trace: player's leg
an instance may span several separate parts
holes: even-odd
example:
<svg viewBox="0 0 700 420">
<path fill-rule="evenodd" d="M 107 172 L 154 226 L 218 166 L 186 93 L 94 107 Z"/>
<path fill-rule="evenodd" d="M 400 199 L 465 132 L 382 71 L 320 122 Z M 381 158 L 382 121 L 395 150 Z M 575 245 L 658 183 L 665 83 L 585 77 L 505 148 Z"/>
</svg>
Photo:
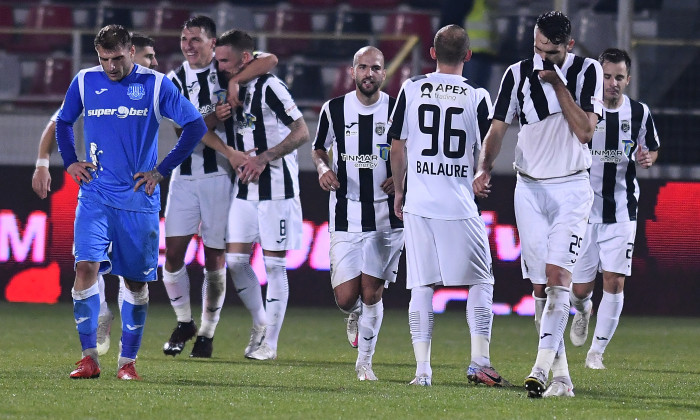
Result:
<svg viewBox="0 0 700 420">
<path fill-rule="evenodd" d="M 362 256 L 362 233 L 339 232 L 331 232 L 329 254 L 331 265 L 331 284 L 333 288 L 335 300 L 339 309 L 348 315 L 346 319 L 346 333 L 348 341 L 353 349 L 358 347 L 358 322 L 362 309 L 361 290 Z"/>
<path fill-rule="evenodd" d="M 230 201 L 220 199 L 224 197 L 230 197 L 232 192 L 232 184 L 228 176 L 218 176 L 197 180 L 201 218 L 200 233 L 204 246 L 204 255 L 205 263 L 202 290 L 202 311 L 200 327 L 190 357 L 210 358 L 213 351 L 213 338 L 218 324 L 226 293 L 225 245 L 226 221 L 229 215 Z"/>
<path fill-rule="evenodd" d="M 229 208 L 226 241 L 226 263 L 233 282 L 234 288 L 239 297 L 252 316 L 252 325 L 250 339 L 244 351 L 246 358 L 261 345 L 266 333 L 267 321 L 260 283 L 250 264 L 250 258 L 253 243 L 259 241 L 259 230 L 258 223 L 257 202 L 239 199 L 234 197 Z"/>
<path fill-rule="evenodd" d="M 125 211 L 114 209 L 112 230 L 114 238 L 112 255 L 113 273 L 124 277 L 123 301 L 121 310 L 122 332 L 117 377 L 123 380 L 139 380 L 140 378 L 135 369 L 135 361 L 140 348 L 148 311 L 149 297 L 148 282 L 157 280 L 158 253 L 159 255 L 158 240 L 159 217 L 157 212 L 149 213 Z"/>
<path fill-rule="evenodd" d="M 165 263 L 162 271 L 164 285 L 177 319 L 177 324 L 173 331 L 169 340 L 163 345 L 164 354 L 174 356 L 182 352 L 186 341 L 192 339 L 196 335 L 197 329 L 192 316 L 190 300 L 190 282 L 186 266 L 184 262 L 186 252 L 193 235 L 198 232 L 201 219 L 199 200 L 196 190 L 197 182 L 180 180 L 172 178 L 170 184 L 165 213 Z"/>
<path fill-rule="evenodd" d="M 97 349 L 99 355 L 103 355 L 108 352 L 110 345 L 110 338 L 111 324 L 114 318 L 114 316 L 107 305 L 105 297 L 105 286 L 104 277 L 102 274 L 98 274 L 98 282 L 100 302 L 100 308 L 98 320 L 97 337 Z"/>
<path fill-rule="evenodd" d="M 109 245 L 108 226 L 107 216 L 103 205 L 88 200 L 80 199 L 76 210 L 74 242 L 75 265 L 76 275 L 72 290 L 74 318 L 81 344 L 83 358 L 77 363 L 78 367 L 70 373 L 70 377 L 78 379 L 99 377 L 100 372 L 97 348 L 97 329 L 100 305 L 99 288 L 97 281 L 97 277 L 100 270 L 109 271 L 110 265 L 107 255 Z"/>
<path fill-rule="evenodd" d="M 427 223 L 427 219 L 410 214 L 404 213 L 404 226 L 407 272 L 407 287 L 411 292 L 411 298 L 409 304 L 409 324 L 416 363 L 415 378 L 409 383 L 413 385 L 430 386 L 432 381 L 432 370 L 430 361 L 432 333 L 434 322 L 434 316 L 432 302 L 434 292 L 433 284 L 441 282 L 440 269 L 434 239 L 434 235 Z"/>
<path fill-rule="evenodd" d="M 572 286 L 570 296 L 570 300 L 571 304 L 576 310 L 572 323 L 570 331 L 570 340 L 574 346 L 582 346 L 585 342 L 587 338 L 590 318 L 592 310 L 593 304 L 591 299 L 594 287 L 594 281 L 599 268 L 602 255 L 599 245 L 598 232 L 603 224 L 588 224 L 586 234 L 583 240 L 579 257 L 575 264 L 572 276 Z"/>
</svg>

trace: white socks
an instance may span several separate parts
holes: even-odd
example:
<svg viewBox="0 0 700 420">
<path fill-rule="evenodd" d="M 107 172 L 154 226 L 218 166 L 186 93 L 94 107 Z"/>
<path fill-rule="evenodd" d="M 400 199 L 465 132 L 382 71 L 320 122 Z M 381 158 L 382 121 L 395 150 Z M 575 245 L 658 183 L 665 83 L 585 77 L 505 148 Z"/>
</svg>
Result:
<svg viewBox="0 0 700 420">
<path fill-rule="evenodd" d="M 284 320 L 289 294 L 289 290 L 286 267 L 286 258 L 264 256 L 264 261 L 266 269 L 268 282 L 266 296 L 266 307 L 265 311 L 267 316 L 268 326 L 266 331 L 265 342 L 271 349 L 276 350 L 280 331 Z"/>
<path fill-rule="evenodd" d="M 476 363 L 482 366 L 491 366 L 490 359 L 490 341 L 493 317 L 492 307 L 493 295 L 493 285 L 483 283 L 474 285 L 469 288 L 469 293 L 466 308 L 468 325 L 470 330 L 471 342 L 471 360 Z"/>
<path fill-rule="evenodd" d="M 409 303 L 409 324 L 416 363 L 416 376 L 424 374 L 432 377 L 432 370 L 430 364 L 430 356 L 432 333 L 434 322 L 434 315 L 432 306 L 433 290 L 431 287 L 421 286 L 411 289 L 411 299 Z"/>
<path fill-rule="evenodd" d="M 613 335 L 619 322 L 619 318 L 623 308 L 624 300 L 624 292 L 617 294 L 613 294 L 603 291 L 602 299 L 598 309 L 596 325 L 591 347 L 590 352 L 604 353 L 605 349 Z"/>
<path fill-rule="evenodd" d="M 193 320 L 192 316 L 190 302 L 190 283 L 187 271 L 186 265 L 183 265 L 181 269 L 172 273 L 163 268 L 163 283 L 177 318 L 178 322 L 189 322 Z"/>
<path fill-rule="evenodd" d="M 383 301 L 379 300 L 376 304 L 370 305 L 362 304 L 362 312 L 358 322 L 358 329 L 359 333 L 358 342 L 358 355 L 356 367 L 362 364 L 371 364 L 373 355 L 375 351 L 378 334 L 382 323 L 384 311 L 383 305 Z"/>
<path fill-rule="evenodd" d="M 250 257 L 248 254 L 226 253 L 226 262 L 233 281 L 234 287 L 240 299 L 251 314 L 253 321 L 253 325 L 257 327 L 267 325 L 267 321 L 262 299 L 260 283 L 250 264 Z"/>
<path fill-rule="evenodd" d="M 212 338 L 219 320 L 222 306 L 224 302 L 226 291 L 226 268 L 213 271 L 204 270 L 204 282 L 202 290 L 202 314 L 200 327 L 197 334 L 208 338 Z"/>
<path fill-rule="evenodd" d="M 547 375 L 551 369 L 557 352 L 562 344 L 564 332 L 568 319 L 570 306 L 569 297 L 569 288 L 562 286 L 552 286 L 546 288 L 547 299 L 541 321 L 538 351 L 537 357 L 534 368 L 541 368 Z"/>
<path fill-rule="evenodd" d="M 590 312 L 593 304 L 591 299 L 592 297 L 592 292 L 585 297 L 580 299 L 575 296 L 573 292 L 570 292 L 570 301 L 572 306 L 579 312 L 586 312 L 586 311 Z"/>
</svg>

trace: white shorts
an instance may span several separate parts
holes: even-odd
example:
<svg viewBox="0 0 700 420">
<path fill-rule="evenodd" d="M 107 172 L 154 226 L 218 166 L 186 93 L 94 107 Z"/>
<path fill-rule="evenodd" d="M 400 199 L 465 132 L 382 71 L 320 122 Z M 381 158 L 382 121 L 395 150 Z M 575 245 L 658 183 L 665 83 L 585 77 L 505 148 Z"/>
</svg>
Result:
<svg viewBox="0 0 700 420">
<path fill-rule="evenodd" d="M 404 212 L 404 224 L 407 270 L 407 289 L 427 285 L 464 286 L 485 283 L 493 284 L 492 263 L 489 245 L 484 223 L 481 217 L 455 220 L 430 219 Z"/>
<path fill-rule="evenodd" d="M 229 214 L 230 199 L 233 189 L 233 184 L 229 176 L 214 176 L 205 178 L 187 180 L 171 178 L 165 213 L 165 237 L 187 236 L 197 234 L 201 237 L 205 246 L 216 249 L 225 249 L 226 222 Z"/>
<path fill-rule="evenodd" d="M 593 199 L 593 193 L 587 176 L 577 176 L 568 181 L 551 183 L 552 182 L 530 181 L 518 176 L 515 192 L 514 203 L 516 219 L 521 245 L 521 265 L 523 277 L 529 279 L 534 284 L 546 284 L 546 264 L 556 265 L 572 272 L 579 255 Z"/>
<path fill-rule="evenodd" d="M 613 223 L 596 223 L 588 224 L 585 238 L 579 258 L 574 268 L 572 279 L 573 283 L 587 283 L 594 280 L 599 271 L 623 274 L 628 277 L 631 273 L 631 264 L 637 225 L 636 221 Z"/>
<path fill-rule="evenodd" d="M 384 280 L 389 283 L 395 283 L 397 274 L 400 256 L 404 243 L 403 229 L 395 229 L 387 232 L 354 232 L 336 231 L 330 233 L 330 248 L 331 282 L 333 289 L 341 284 L 359 276 L 363 273 Z"/>
<path fill-rule="evenodd" d="M 226 243 L 250 243 L 259 242 L 263 250 L 274 251 L 281 251 L 300 248 L 302 236 L 302 213 L 299 197 L 287 199 L 255 201 L 236 198 L 232 199 L 228 220 L 228 230 L 226 238 Z"/>
</svg>

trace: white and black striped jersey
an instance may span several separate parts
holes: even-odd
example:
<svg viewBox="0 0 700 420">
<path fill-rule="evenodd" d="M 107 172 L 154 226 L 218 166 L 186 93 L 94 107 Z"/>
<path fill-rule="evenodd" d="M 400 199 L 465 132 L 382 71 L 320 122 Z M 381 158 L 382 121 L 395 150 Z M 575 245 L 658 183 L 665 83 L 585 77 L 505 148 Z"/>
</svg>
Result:
<svg viewBox="0 0 700 420">
<path fill-rule="evenodd" d="M 406 174 L 404 212 L 430 218 L 449 220 L 464 219 L 479 216 L 473 193 L 474 162 L 489 127 L 489 115 L 492 111 L 490 96 L 486 90 L 475 85 L 461 76 L 441 73 L 431 73 L 426 75 L 417 76 L 404 82 L 390 120 L 391 127 L 389 133 L 392 138 L 406 140 L 407 176 Z"/>
<path fill-rule="evenodd" d="M 612 223 L 636 220 L 639 189 L 636 177 L 635 154 L 639 147 L 646 147 L 651 151 L 657 151 L 660 146 L 658 135 L 647 104 L 632 100 L 624 94 L 621 106 L 616 109 L 604 109 L 604 115 L 597 125 L 593 139 L 589 145 L 593 163 L 590 169 L 590 181 L 595 196 L 588 223 Z"/>
<path fill-rule="evenodd" d="M 566 122 L 552 85 L 541 81 L 533 68 L 533 59 L 526 59 L 510 66 L 505 72 L 493 110 L 492 118 L 509 124 L 517 116 L 521 126 L 516 147 L 514 167 L 519 172 L 536 179 L 543 179 L 567 176 L 589 168 L 591 163 L 590 154 L 586 146 L 579 141 Z M 602 68 L 597 61 L 569 53 L 560 69 L 567 81 L 567 88 L 576 103 L 585 111 L 602 115 L 603 85 L 603 77 Z"/>
<path fill-rule="evenodd" d="M 192 69 L 187 61 L 167 75 L 186 98 L 192 102 L 203 117 L 215 112 L 215 105 L 219 101 L 215 92 L 221 89 L 220 80 L 224 80 L 218 73 L 215 59 L 208 66 L 202 69 Z M 228 160 L 222 155 L 200 142 L 195 148 L 192 154 L 179 166 L 173 172 L 171 176 L 175 179 L 180 178 L 186 178 L 190 179 L 224 175 L 230 175 L 232 171 Z M 218 125 L 216 132 L 226 143 L 233 146 L 235 141 L 233 119 L 231 118 Z"/>
<path fill-rule="evenodd" d="M 288 125 L 302 117 L 285 84 L 275 76 L 269 73 L 251 81 L 240 89 L 239 96 L 244 104 L 235 111 L 236 142 L 235 146 L 237 150 L 244 151 L 257 148 L 253 155 L 260 154 L 281 143 L 290 132 Z M 249 200 L 272 200 L 293 198 L 299 194 L 297 150 L 294 151 L 268 164 L 260 176 L 258 182 L 245 184 L 238 180 L 237 198 Z"/>
<path fill-rule="evenodd" d="M 368 107 L 360 102 L 354 90 L 342 96 L 332 99 L 324 104 L 320 113 L 316 137 L 312 146 L 314 150 L 331 150 L 331 168 L 337 176 L 341 188 L 330 192 L 329 209 L 329 230 L 355 232 L 386 230 L 404 227 L 393 211 L 394 195 L 387 195 L 380 186 L 391 174 L 389 154 L 391 140 L 388 136 L 388 120 L 396 100 L 382 91 L 378 101 Z"/>
</svg>

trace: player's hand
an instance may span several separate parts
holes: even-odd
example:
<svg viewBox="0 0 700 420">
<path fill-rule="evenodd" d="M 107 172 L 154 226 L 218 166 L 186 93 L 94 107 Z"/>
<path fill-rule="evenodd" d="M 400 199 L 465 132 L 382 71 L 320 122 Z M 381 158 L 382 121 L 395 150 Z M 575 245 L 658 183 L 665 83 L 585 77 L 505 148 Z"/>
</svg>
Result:
<svg viewBox="0 0 700 420">
<path fill-rule="evenodd" d="M 337 190 L 340 186 L 340 184 L 335 173 L 329 169 L 324 172 L 323 174 L 319 175 L 319 184 L 321 188 L 325 191 L 333 191 Z"/>
<path fill-rule="evenodd" d="M 165 178 L 160 174 L 156 168 L 148 172 L 139 172 L 134 175 L 133 179 L 136 180 L 141 177 L 135 185 L 134 192 L 135 192 L 143 185 L 145 184 L 145 191 L 150 197 L 155 190 L 156 186 Z"/>
<path fill-rule="evenodd" d="M 395 191 L 394 183 L 393 181 L 393 177 L 388 177 L 380 186 L 385 194 L 389 195 L 393 195 Z"/>
<path fill-rule="evenodd" d="M 40 166 L 35 169 L 32 179 L 32 187 L 35 193 L 42 199 L 46 198 L 48 193 L 51 189 L 50 185 L 51 183 L 51 177 L 48 168 L 43 166 Z"/>
<path fill-rule="evenodd" d="M 476 197 L 482 198 L 486 198 L 491 192 L 491 177 L 490 172 L 479 170 L 477 173 L 473 182 L 473 190 Z"/>
<path fill-rule="evenodd" d="M 73 180 L 80 186 L 83 182 L 87 183 L 91 181 L 92 177 L 89 170 L 97 170 L 96 166 L 89 162 L 75 162 L 69 166 L 66 170 Z"/>
<path fill-rule="evenodd" d="M 259 177 L 266 167 L 268 162 L 263 155 L 250 156 L 244 166 L 240 167 L 239 174 L 239 179 L 245 184 L 253 182 L 257 182 Z"/>
<path fill-rule="evenodd" d="M 652 166 L 653 162 L 651 156 L 651 155 L 646 147 L 638 147 L 636 154 L 636 160 L 640 166 L 642 166 L 645 170 Z"/>
<path fill-rule="evenodd" d="M 224 121 L 231 117 L 232 113 L 232 110 L 231 105 L 225 102 L 221 102 L 216 104 L 215 108 L 215 112 L 216 116 L 219 121 Z"/>
<path fill-rule="evenodd" d="M 228 86 L 227 103 L 234 109 L 243 105 L 239 100 L 239 95 L 240 85 L 237 83 L 229 83 Z"/>
<path fill-rule="evenodd" d="M 540 70 L 539 72 L 538 70 L 538 75 L 541 80 L 547 83 L 554 85 L 563 83 L 559 77 L 555 70 Z"/>
<path fill-rule="evenodd" d="M 394 212 L 397 217 L 401 220 L 403 221 L 403 192 L 397 192 L 394 199 Z"/>
<path fill-rule="evenodd" d="M 229 153 L 227 154 L 227 158 L 232 167 L 236 172 L 240 174 L 240 168 L 246 164 L 249 159 L 249 155 L 258 150 L 255 148 L 251 149 L 245 152 L 241 152 L 236 150 L 229 146 L 228 147 Z"/>
</svg>

